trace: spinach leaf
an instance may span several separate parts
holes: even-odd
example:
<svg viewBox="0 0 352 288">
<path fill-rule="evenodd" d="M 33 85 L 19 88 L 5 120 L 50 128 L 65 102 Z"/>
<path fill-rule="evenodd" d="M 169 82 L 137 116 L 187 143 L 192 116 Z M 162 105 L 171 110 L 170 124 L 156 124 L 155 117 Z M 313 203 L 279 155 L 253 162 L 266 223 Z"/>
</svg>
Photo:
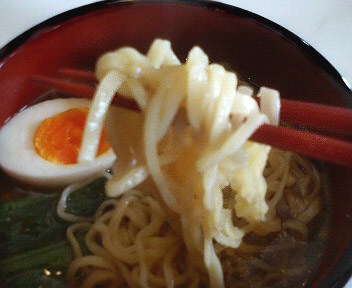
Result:
<svg viewBox="0 0 352 288">
<path fill-rule="evenodd" d="M 56 212 L 57 204 L 61 195 L 57 193 L 16 200 L 11 200 L 0 203 L 0 282 L 4 287 L 19 288 L 41 287 L 54 288 L 58 288 L 65 287 L 63 280 L 66 269 L 73 258 L 73 253 L 70 245 L 66 239 L 65 232 L 70 223 L 59 218 Z M 106 198 L 104 190 L 106 178 L 100 178 L 75 191 L 68 197 L 66 209 L 68 213 L 86 217 L 93 216 L 96 210 Z M 84 244 L 85 231 L 76 233 L 84 254 L 90 253 Z"/>
</svg>

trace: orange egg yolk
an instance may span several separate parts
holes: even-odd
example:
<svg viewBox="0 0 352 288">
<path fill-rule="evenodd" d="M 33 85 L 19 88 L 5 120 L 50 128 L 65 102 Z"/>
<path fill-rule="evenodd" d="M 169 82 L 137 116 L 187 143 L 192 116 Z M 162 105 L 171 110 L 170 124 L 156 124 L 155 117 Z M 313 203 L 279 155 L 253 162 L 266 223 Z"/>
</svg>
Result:
<svg viewBox="0 0 352 288">
<path fill-rule="evenodd" d="M 86 120 L 88 113 L 88 109 L 84 108 L 78 108 L 76 109 L 72 109 L 49 118 L 45 119 L 36 130 L 33 141 L 37 153 L 44 159 L 52 163 L 61 165 L 74 164 L 78 163 L 78 157 L 83 135 Z M 98 149 L 97 156 L 101 155 L 110 149 L 105 130 L 103 129 Z"/>
</svg>

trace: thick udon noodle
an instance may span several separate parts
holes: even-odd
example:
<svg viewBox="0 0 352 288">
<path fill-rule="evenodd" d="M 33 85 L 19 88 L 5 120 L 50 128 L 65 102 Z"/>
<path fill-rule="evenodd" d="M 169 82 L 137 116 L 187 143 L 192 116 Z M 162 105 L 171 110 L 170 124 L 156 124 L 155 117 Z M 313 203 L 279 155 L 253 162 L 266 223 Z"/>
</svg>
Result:
<svg viewBox="0 0 352 288">
<path fill-rule="evenodd" d="M 106 192 L 110 198 L 98 210 L 94 219 L 76 219 L 64 214 L 65 201 L 61 201 L 58 209 L 69 221 L 76 222 L 68 231 L 68 237 L 74 248 L 76 258 L 70 266 L 67 274 L 70 285 L 84 287 L 169 287 L 225 287 L 223 267 L 218 255 L 227 248 L 251 253 L 261 248 L 243 240 L 244 236 L 252 232 L 262 235 L 284 230 L 296 230 L 305 237 L 309 234 L 307 225 L 319 212 L 321 207 L 319 175 L 310 163 L 298 156 L 249 141 L 251 134 L 262 124 L 268 122 L 277 126 L 279 119 L 279 97 L 276 91 L 266 88 L 259 91 L 262 103 L 260 108 L 251 96 L 252 90 L 244 86 L 237 87 L 237 76 L 216 64 L 209 64 L 208 57 L 198 46 L 190 50 L 186 63 L 182 64 L 174 54 L 168 41 L 155 40 L 146 56 L 129 47 L 102 55 L 97 64 L 96 74 L 100 82 L 88 118 L 80 155 L 80 162 L 92 161 L 95 157 L 99 136 L 111 101 L 115 93 L 133 98 L 141 108 L 140 124 L 142 128 L 137 134 L 130 154 L 122 155 L 113 168 L 113 177 L 107 181 Z M 286 218 L 278 217 L 277 208 L 286 190 L 298 185 L 299 197 L 294 193 L 285 193 L 286 204 L 291 216 Z M 86 244 L 92 255 L 83 256 L 74 233 L 76 229 L 88 229 Z M 113 143 L 115 151 L 122 150 Z"/>
</svg>

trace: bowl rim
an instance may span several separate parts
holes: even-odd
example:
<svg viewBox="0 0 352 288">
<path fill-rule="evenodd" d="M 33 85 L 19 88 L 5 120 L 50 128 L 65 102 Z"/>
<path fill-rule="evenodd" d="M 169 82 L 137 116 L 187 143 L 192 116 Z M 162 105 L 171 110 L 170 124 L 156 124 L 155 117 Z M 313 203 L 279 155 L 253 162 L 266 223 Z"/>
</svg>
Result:
<svg viewBox="0 0 352 288">
<path fill-rule="evenodd" d="M 352 107 L 352 87 L 347 81 L 336 69 L 333 65 L 305 40 L 282 26 L 264 17 L 257 14 L 241 8 L 220 2 L 209 0 L 103 0 L 71 9 L 49 18 L 37 24 L 20 34 L 0 48 L 0 69 L 7 59 L 11 57 L 21 45 L 43 33 L 49 32 L 60 27 L 60 24 L 75 17 L 81 16 L 91 12 L 117 6 L 153 3 L 178 4 L 203 7 L 217 10 L 239 17 L 243 18 L 272 31 L 282 37 L 296 47 L 303 53 L 321 69 L 323 70 L 339 89 L 341 93 L 341 97 L 346 101 L 347 106 Z M 343 288 L 347 282 L 351 279 L 352 273 L 352 240 L 342 253 L 334 268 L 323 278 L 319 288 Z"/>
</svg>

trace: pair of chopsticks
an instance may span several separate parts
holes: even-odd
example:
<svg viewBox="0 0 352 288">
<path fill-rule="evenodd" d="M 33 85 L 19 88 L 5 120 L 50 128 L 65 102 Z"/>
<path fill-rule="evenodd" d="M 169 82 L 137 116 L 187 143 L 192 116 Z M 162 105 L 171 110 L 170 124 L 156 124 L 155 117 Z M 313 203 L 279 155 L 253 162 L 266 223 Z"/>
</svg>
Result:
<svg viewBox="0 0 352 288">
<path fill-rule="evenodd" d="M 262 124 L 251 137 L 250 140 L 257 142 L 317 159 L 345 166 L 352 167 L 352 143 L 347 141 L 342 140 L 292 128 Z M 320 131 L 332 132 L 343 135 L 352 136 L 352 110 L 348 109 L 304 102 L 281 99 L 281 113 L 280 117 L 282 121 L 308 128 L 316 129 Z M 65 68 L 58 70 L 58 78 L 36 75 L 30 78 L 37 83 L 42 84 L 73 96 L 85 98 L 92 98 L 95 92 L 97 81 L 93 72 Z M 139 111 L 138 107 L 134 101 L 117 95 L 114 100 L 115 105 L 129 109 Z M 67 79 L 86 82 L 86 83 L 68 81 Z"/>
</svg>

